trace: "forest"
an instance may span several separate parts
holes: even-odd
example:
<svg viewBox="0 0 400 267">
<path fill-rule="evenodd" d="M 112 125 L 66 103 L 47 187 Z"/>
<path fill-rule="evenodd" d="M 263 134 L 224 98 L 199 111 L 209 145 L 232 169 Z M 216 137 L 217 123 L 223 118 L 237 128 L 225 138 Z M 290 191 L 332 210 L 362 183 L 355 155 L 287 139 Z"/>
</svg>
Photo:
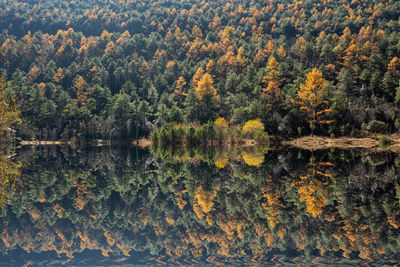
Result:
<svg viewBox="0 0 400 267">
<path fill-rule="evenodd" d="M 325 257 L 339 263 L 356 265 L 398 262 L 400 253 L 400 201 L 399 156 L 395 154 L 373 153 L 366 151 L 331 151 L 327 153 L 313 153 L 295 150 L 271 151 L 266 155 L 251 151 L 219 150 L 191 151 L 191 155 L 178 152 L 127 149 L 110 153 L 108 148 L 94 148 L 85 153 L 65 147 L 61 149 L 53 146 L 36 149 L 26 149 L 20 152 L 18 160 L 30 159 L 30 163 L 20 168 L 20 175 L 13 188 L 5 196 L 9 203 L 0 214 L 1 230 L 0 249 L 1 253 L 10 253 L 18 247 L 29 253 L 52 252 L 65 260 L 72 259 L 85 250 L 97 250 L 100 258 L 127 257 L 147 253 L 162 261 L 192 259 L 197 263 L 227 263 L 230 259 L 245 260 L 271 263 L 271 259 L 290 252 L 293 257 L 301 256 L 309 259 Z"/>
<path fill-rule="evenodd" d="M 168 0 L 135 1 L 131 0 L 85 1 L 36 0 L 32 1 L 5 0 L 0 2 L 0 73 L 4 78 L 1 101 L 12 103 L 15 118 L 6 126 L 16 130 L 19 137 L 25 140 L 69 140 L 73 138 L 88 139 L 129 140 L 149 135 L 164 126 L 195 128 L 218 121 L 226 121 L 232 129 L 239 129 L 249 120 L 259 120 L 268 134 L 294 137 L 312 134 L 331 136 L 362 136 L 370 134 L 398 132 L 400 125 L 400 1 L 394 0 L 349 1 L 313 0 L 298 1 L 280 0 L 232 0 L 228 1 Z"/>
<path fill-rule="evenodd" d="M 5 258 L 15 260 L 38 256 L 35 261 L 63 259 L 62 265 L 91 253 L 102 261 L 114 257 L 125 257 L 128 261 L 144 254 L 158 265 L 168 261 L 215 264 L 266 263 L 302 260 L 314 264 L 320 260 L 356 265 L 400 262 L 400 0 L 224 0 L 216 1 L 194 0 L 29 0 L 1 0 L 0 8 L 0 266 Z M 375 145 L 340 150 L 336 147 L 296 147 L 282 141 L 295 141 L 305 139 L 355 139 L 354 143 L 374 139 Z M 139 144 L 139 140 L 149 142 L 145 149 L 125 144 Z M 25 261 L 24 265 L 35 265 L 34 261 Z M 391 135 L 399 138 L 391 144 Z"/>
</svg>

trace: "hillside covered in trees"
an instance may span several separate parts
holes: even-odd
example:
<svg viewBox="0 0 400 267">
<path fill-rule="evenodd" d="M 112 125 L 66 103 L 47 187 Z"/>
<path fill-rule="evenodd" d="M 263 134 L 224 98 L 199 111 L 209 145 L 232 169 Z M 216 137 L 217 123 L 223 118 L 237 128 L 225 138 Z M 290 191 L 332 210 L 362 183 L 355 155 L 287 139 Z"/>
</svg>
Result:
<svg viewBox="0 0 400 267">
<path fill-rule="evenodd" d="M 260 119 L 269 134 L 296 136 L 312 134 L 339 136 L 344 135 L 360 136 L 369 133 L 398 131 L 400 126 L 400 58 L 400 1 L 394 0 L 349 1 L 313 0 L 298 1 L 280 0 L 227 1 L 169 0 L 135 1 L 131 0 L 85 1 L 36 0 L 30 1 L 3 0 L 0 4 L 0 71 L 10 83 L 6 93 L 17 103 L 24 121 L 17 129 L 20 136 L 26 139 L 114 138 L 129 139 L 147 135 L 167 123 L 191 124 L 198 125 L 224 118 L 232 126 L 242 126 L 246 121 Z"/>
</svg>

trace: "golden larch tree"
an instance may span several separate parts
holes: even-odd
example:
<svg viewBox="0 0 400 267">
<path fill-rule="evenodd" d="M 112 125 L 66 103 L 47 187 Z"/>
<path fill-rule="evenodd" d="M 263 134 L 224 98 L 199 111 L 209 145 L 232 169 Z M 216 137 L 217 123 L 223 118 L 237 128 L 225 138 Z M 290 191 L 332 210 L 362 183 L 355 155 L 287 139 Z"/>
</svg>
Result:
<svg viewBox="0 0 400 267">
<path fill-rule="evenodd" d="M 207 73 L 205 73 L 202 77 L 198 83 L 196 88 L 196 92 L 199 98 L 199 99 L 203 99 L 204 96 L 209 95 L 213 97 L 217 97 L 217 92 L 215 88 L 213 86 L 213 81 L 211 75 Z"/>
<path fill-rule="evenodd" d="M 176 94 L 181 95 L 187 96 L 187 93 L 184 92 L 183 89 L 186 84 L 187 84 L 183 76 L 180 76 L 176 82 L 175 91 Z"/>
<path fill-rule="evenodd" d="M 193 204 L 194 204 L 193 208 L 199 218 L 203 218 L 205 214 L 209 213 L 212 209 L 213 205 L 213 200 L 217 194 L 217 190 L 215 189 L 209 190 L 209 191 L 202 188 L 204 187 L 200 186 L 193 200 Z"/>
<path fill-rule="evenodd" d="M 63 73 L 63 69 L 62 68 L 58 68 L 58 69 L 53 78 L 53 79 L 56 83 L 60 83 L 64 78 L 65 77 Z"/>
<path fill-rule="evenodd" d="M 105 54 L 105 55 L 109 55 L 115 50 L 116 46 L 113 41 L 111 41 L 106 45 Z"/>
<path fill-rule="evenodd" d="M 397 57 L 393 57 L 389 63 L 387 69 L 388 72 L 391 73 L 395 73 L 400 71 L 400 59 Z"/>
<path fill-rule="evenodd" d="M 263 96 L 267 98 L 268 104 L 268 109 L 272 109 L 273 105 L 279 102 L 281 90 L 280 88 L 282 83 L 281 74 L 278 70 L 279 64 L 276 59 L 275 57 L 271 57 L 266 68 L 266 75 L 264 76 L 262 81 L 266 86 L 263 90 Z"/>
<path fill-rule="evenodd" d="M 311 72 L 307 73 L 306 78 L 305 84 L 300 84 L 300 88 L 297 93 L 298 100 L 291 99 L 292 103 L 300 106 L 300 109 L 306 113 L 306 119 L 309 123 L 313 134 L 316 124 L 329 124 L 333 122 L 333 120 L 323 120 L 324 115 L 325 115 L 333 110 L 330 108 L 326 108 L 328 101 L 324 99 L 327 95 L 326 82 L 322 74 L 318 69 L 314 68 Z"/>
<path fill-rule="evenodd" d="M 175 64 L 175 62 L 171 60 L 172 61 L 168 61 L 166 65 L 166 68 L 171 70 L 172 69 L 174 68 Z"/>
<path fill-rule="evenodd" d="M 210 74 L 211 74 L 213 73 L 215 69 L 215 65 L 213 61 L 214 60 L 209 60 L 208 64 L 206 66 L 206 72 Z"/>
<path fill-rule="evenodd" d="M 274 48 L 274 44 L 272 40 L 269 40 L 266 45 L 265 51 L 268 57 L 269 56 L 272 54 Z"/>
<path fill-rule="evenodd" d="M 246 57 L 244 53 L 244 48 L 242 47 L 241 46 L 238 50 L 238 52 L 236 58 L 236 62 L 239 67 L 243 68 L 245 65 L 246 61 Z"/>
<path fill-rule="evenodd" d="M 330 170 L 331 167 L 334 166 L 332 162 L 315 162 L 313 157 L 311 157 L 310 162 L 306 165 L 305 172 L 297 178 L 291 183 L 291 187 L 295 187 L 298 188 L 297 194 L 298 194 L 300 202 L 304 202 L 306 205 L 306 212 L 310 214 L 315 218 L 316 217 L 323 212 L 323 208 L 328 204 L 326 202 L 328 191 L 327 189 L 330 181 L 333 177 Z"/>
<path fill-rule="evenodd" d="M 77 90 L 77 95 L 75 100 L 74 98 L 74 103 L 79 106 L 83 105 L 85 103 L 87 96 L 88 93 L 84 91 L 86 87 L 87 83 L 86 82 L 82 76 L 78 76 L 74 83 L 74 86 Z"/>
<path fill-rule="evenodd" d="M 192 85 L 195 89 L 196 88 L 198 83 L 203 76 L 204 75 L 204 71 L 203 67 L 200 66 L 197 70 L 192 79 Z"/>
<path fill-rule="evenodd" d="M 201 29 L 196 25 L 195 25 L 192 30 L 192 34 L 194 38 L 199 38 L 200 40 L 203 36 Z"/>
<path fill-rule="evenodd" d="M 8 196 L 10 192 L 10 188 L 12 188 L 16 180 L 20 175 L 20 170 L 22 166 L 22 164 L 18 162 L 15 162 L 10 159 L 5 157 L 1 154 L 0 155 L 0 209 L 4 209 L 7 204 L 8 200 Z"/>
<path fill-rule="evenodd" d="M 284 47 L 283 46 L 282 44 L 277 50 L 276 52 L 279 58 L 282 60 L 286 57 L 286 51 Z"/>
<path fill-rule="evenodd" d="M 20 112 L 17 108 L 14 102 L 15 101 L 9 101 L 11 100 L 7 97 L 7 93 L 6 90 L 8 85 L 6 81 L 5 80 L 4 76 L 1 76 L 0 79 L 0 136 L 1 138 L 1 133 L 7 128 L 12 126 L 18 123 L 21 123 Z"/>
</svg>

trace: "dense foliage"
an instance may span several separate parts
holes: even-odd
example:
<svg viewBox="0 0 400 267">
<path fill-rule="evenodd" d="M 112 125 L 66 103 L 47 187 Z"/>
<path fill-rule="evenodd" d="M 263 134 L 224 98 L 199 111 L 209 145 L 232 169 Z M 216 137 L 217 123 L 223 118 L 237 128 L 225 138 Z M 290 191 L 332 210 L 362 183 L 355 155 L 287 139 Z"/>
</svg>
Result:
<svg viewBox="0 0 400 267">
<path fill-rule="evenodd" d="M 335 257 L 336 263 L 347 258 L 369 261 L 373 259 L 388 263 L 392 260 L 399 260 L 400 216 L 399 201 L 400 197 L 399 158 L 395 154 L 346 152 L 314 153 L 299 151 L 271 152 L 267 154 L 250 151 L 216 151 L 156 152 L 162 159 L 141 151 L 103 151 L 96 149 L 83 154 L 65 149 L 58 151 L 54 148 L 42 148 L 41 155 L 29 153 L 24 157 L 31 158 L 30 164 L 23 167 L 14 189 L 7 194 L 10 204 L 0 213 L 1 231 L 0 251 L 11 252 L 19 246 L 27 251 L 38 252 L 54 251 L 63 256 L 72 257 L 85 249 L 100 250 L 104 256 L 118 255 L 133 256 L 141 252 L 178 259 L 189 257 L 199 261 L 235 258 L 239 260 L 249 258 L 255 261 L 267 261 L 276 255 L 304 256 L 310 259 L 322 255 Z M 21 161 L 25 153 L 20 153 Z"/>
<path fill-rule="evenodd" d="M 4 0 L 0 4 L 0 69 L 12 83 L 24 117 L 31 123 L 18 130 L 24 138 L 69 139 L 74 136 L 86 138 L 132 138 L 145 135 L 167 122 L 185 123 L 213 121 L 220 116 L 239 126 L 251 119 L 260 119 L 270 134 L 303 135 L 309 133 L 340 135 L 358 135 L 364 132 L 393 132 L 399 130 L 400 72 L 400 23 L 400 0 L 349 1 L 328 1 L 316 0 L 294 1 L 285 0 L 221 1 L 135 1 L 129 0 L 89 1 L 30 1 Z M 316 89 L 309 78 L 318 76 L 321 89 L 316 97 L 321 105 L 311 107 L 310 96 L 304 93 Z"/>
<path fill-rule="evenodd" d="M 21 122 L 20 112 L 17 108 L 13 97 L 9 95 L 9 92 L 7 92 L 7 84 L 3 75 L 0 78 L 0 150 L 4 150 L 5 147 L 10 144 L 15 131 L 9 127 L 13 127 Z"/>
</svg>

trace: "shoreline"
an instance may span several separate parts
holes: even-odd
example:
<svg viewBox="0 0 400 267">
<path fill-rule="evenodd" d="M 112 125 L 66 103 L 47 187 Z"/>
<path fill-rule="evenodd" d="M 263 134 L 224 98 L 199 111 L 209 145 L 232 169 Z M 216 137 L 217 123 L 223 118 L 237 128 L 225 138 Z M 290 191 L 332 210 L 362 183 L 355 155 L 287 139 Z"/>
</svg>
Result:
<svg viewBox="0 0 400 267">
<path fill-rule="evenodd" d="M 366 149 L 370 149 L 400 152 L 400 134 L 392 134 L 390 135 L 378 135 L 366 137 L 350 137 L 346 136 L 333 138 L 324 136 L 307 136 L 291 139 L 285 139 L 285 137 L 275 136 L 270 136 L 270 144 L 273 144 L 271 148 L 288 147 L 292 147 L 307 150 L 321 150 L 333 148 L 342 149 L 355 149 L 359 148 Z M 21 146 L 37 146 L 60 145 L 66 145 L 77 146 L 76 142 L 70 141 L 50 141 L 46 140 L 42 141 L 37 140 L 29 141 L 24 140 L 19 142 Z M 240 141 L 244 141 L 233 144 L 230 142 L 225 142 L 212 146 L 229 147 L 237 146 L 240 147 L 254 147 L 258 145 L 255 139 L 244 139 Z M 147 148 L 153 145 L 152 141 L 146 138 L 140 138 L 142 139 L 129 141 L 128 144 L 142 148 Z M 379 140 L 380 136 L 385 136 L 390 138 L 390 145 L 385 149 L 380 147 Z M 92 140 L 87 143 L 93 146 L 104 146 L 111 145 L 106 140 Z"/>
<path fill-rule="evenodd" d="M 333 148 L 344 149 L 355 149 L 359 148 L 364 149 L 388 151 L 393 151 L 397 152 L 400 151 L 400 134 L 393 134 L 391 135 L 378 135 L 366 137 L 359 138 L 355 137 L 346 137 L 348 136 L 334 138 L 321 136 L 306 136 L 282 142 L 282 145 L 299 148 L 305 150 L 321 150 Z M 378 139 L 383 136 L 390 137 L 390 145 L 386 148 L 382 148 Z"/>
</svg>

